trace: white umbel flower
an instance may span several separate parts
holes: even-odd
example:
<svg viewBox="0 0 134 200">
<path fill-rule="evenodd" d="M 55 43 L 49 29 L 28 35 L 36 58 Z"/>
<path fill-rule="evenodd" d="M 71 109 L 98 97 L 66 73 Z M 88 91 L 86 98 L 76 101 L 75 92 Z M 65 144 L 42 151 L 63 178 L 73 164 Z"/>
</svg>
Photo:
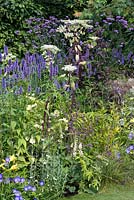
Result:
<svg viewBox="0 0 134 200">
<path fill-rule="evenodd" d="M 54 45 L 48 45 L 44 44 L 46 45 L 41 46 L 41 50 L 44 51 L 48 51 L 46 50 L 50 51 L 55 54 L 61 50 L 56 46 Z"/>
<path fill-rule="evenodd" d="M 64 67 L 62 68 L 64 71 L 71 72 L 75 71 L 77 68 L 77 67 L 72 65 L 72 64 L 68 65 L 64 65 Z"/>
</svg>

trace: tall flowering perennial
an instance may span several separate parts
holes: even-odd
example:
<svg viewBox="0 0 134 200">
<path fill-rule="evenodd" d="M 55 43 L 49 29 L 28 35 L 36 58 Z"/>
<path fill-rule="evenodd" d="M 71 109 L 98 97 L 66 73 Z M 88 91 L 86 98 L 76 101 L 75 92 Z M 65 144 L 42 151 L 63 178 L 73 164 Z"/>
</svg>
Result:
<svg viewBox="0 0 134 200">
<path fill-rule="evenodd" d="M 26 82 L 28 86 L 27 88 L 27 92 L 31 92 L 31 90 L 35 90 L 36 92 L 36 87 L 30 84 L 35 77 L 36 84 L 38 88 L 38 82 L 40 82 L 42 73 L 44 73 L 44 71 L 46 68 L 46 63 L 42 55 L 26 53 L 25 57 L 19 62 L 17 58 L 15 61 L 14 61 L 10 59 L 8 60 L 8 64 L 3 63 L 3 58 L 1 61 L 2 67 L 0 71 L 1 91 L 4 92 L 10 90 L 10 91 L 14 91 L 14 93 L 18 95 L 23 93 L 25 89 L 23 88 Z M 5 58 L 6 59 L 9 54 L 5 54 L 4 52 Z M 22 85 L 19 84 L 21 83 Z"/>
</svg>

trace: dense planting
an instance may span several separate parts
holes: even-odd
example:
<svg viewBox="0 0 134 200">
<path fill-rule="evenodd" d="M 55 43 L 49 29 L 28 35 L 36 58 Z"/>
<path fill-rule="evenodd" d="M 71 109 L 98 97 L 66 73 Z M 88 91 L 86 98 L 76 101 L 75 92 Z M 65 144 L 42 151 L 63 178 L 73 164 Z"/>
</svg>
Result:
<svg viewBox="0 0 134 200">
<path fill-rule="evenodd" d="M 16 15 L 12 18 L 8 16 L 3 18 L 3 23 L 7 23 L 6 18 L 11 20 L 12 33 L 2 36 L 0 59 L 0 142 L 0 196 L 2 200 L 11 199 L 19 200 L 44 199 L 56 199 L 61 196 L 70 194 L 74 194 L 80 191 L 89 192 L 97 192 L 104 185 L 108 182 L 123 183 L 128 183 L 133 180 L 134 130 L 134 114 L 133 105 L 134 93 L 133 89 L 134 85 L 133 75 L 134 59 L 134 23 L 132 17 L 120 15 L 112 15 L 100 14 L 98 18 L 88 20 L 68 19 L 59 19 L 51 16 L 46 19 L 42 14 L 42 9 L 38 14 L 34 8 L 35 4 L 30 1 L 26 1 L 24 6 L 30 7 L 30 15 L 25 13 L 21 19 L 23 26 L 17 24 L 13 25 Z M 11 1 L 14 6 L 21 6 Z M 101 4 L 110 3 L 102 0 Z M 81 7 L 87 2 L 82 1 Z M 42 6 L 42 1 L 39 2 Z"/>
</svg>

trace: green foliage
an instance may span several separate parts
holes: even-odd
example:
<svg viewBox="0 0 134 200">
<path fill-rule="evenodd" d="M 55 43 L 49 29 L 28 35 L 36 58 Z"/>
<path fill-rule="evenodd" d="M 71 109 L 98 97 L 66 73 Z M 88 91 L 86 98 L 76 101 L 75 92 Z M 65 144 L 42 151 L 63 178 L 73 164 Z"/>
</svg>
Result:
<svg viewBox="0 0 134 200">
<path fill-rule="evenodd" d="M 46 151 L 42 158 L 40 160 L 40 168 L 42 175 L 46 181 L 45 183 L 46 191 L 46 195 L 48 199 L 55 199 L 55 198 L 63 195 L 65 188 L 65 187 L 67 180 L 68 172 L 68 168 L 69 167 L 65 166 L 64 156 L 63 154 L 55 153 L 57 154 L 52 154 L 48 151 Z"/>
<path fill-rule="evenodd" d="M 30 0 L 9 0 L 0 0 L 0 6 L 1 4 L 0 11 L 0 22 L 1 20 L 0 33 L 1 41 L 0 48 L 5 44 L 5 40 L 7 45 L 8 45 L 12 44 L 14 37 L 14 31 L 23 28 L 23 26 L 24 20 L 30 17 L 35 16 L 41 16 L 42 13 L 41 8 L 40 6 L 32 2 L 34 1 Z"/>
<path fill-rule="evenodd" d="M 52 0 L 39 0 L 34 2 L 38 2 L 38 4 L 39 4 L 43 7 L 43 11 L 44 13 L 47 17 L 51 16 L 55 16 L 59 18 L 66 18 L 66 16 L 71 17 L 69 18 L 73 18 L 73 15 L 75 11 L 79 11 L 83 10 L 83 8 L 87 6 L 87 4 L 88 0 L 77 0 L 71 1 L 73 0 L 69 0 L 61 1 L 63 0 L 58 0 L 55 2 Z"/>
<path fill-rule="evenodd" d="M 99 188 L 101 184 L 101 169 L 98 165 L 97 167 L 96 160 L 94 163 L 94 158 L 91 156 L 86 154 L 82 155 L 84 156 L 78 157 L 78 161 L 81 165 L 81 169 L 83 178 L 82 179 L 80 185 L 80 189 L 84 191 L 85 192 L 91 193 L 91 191 L 98 191 Z"/>
<path fill-rule="evenodd" d="M 96 1 L 89 1 L 88 5 L 88 9 L 84 9 L 84 10 L 81 16 L 82 19 L 94 19 L 94 16 L 103 15 L 118 15 L 122 16 L 127 17 L 129 18 L 134 16 L 134 4 L 132 0 L 122 0 L 116 1 L 113 0 L 109 2 L 110 1 L 104 0 L 100 0 Z"/>
</svg>

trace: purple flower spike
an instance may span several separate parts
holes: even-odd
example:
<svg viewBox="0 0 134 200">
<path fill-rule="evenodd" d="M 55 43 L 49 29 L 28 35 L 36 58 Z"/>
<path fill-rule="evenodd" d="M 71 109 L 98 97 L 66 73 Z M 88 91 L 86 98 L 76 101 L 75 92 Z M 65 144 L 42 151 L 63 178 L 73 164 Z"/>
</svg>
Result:
<svg viewBox="0 0 134 200">
<path fill-rule="evenodd" d="M 27 91 L 29 93 L 30 93 L 32 88 L 31 89 L 31 85 L 29 85 Z"/>
<path fill-rule="evenodd" d="M 0 174 L 0 179 L 3 179 L 3 174 Z"/>
<path fill-rule="evenodd" d="M 134 53 L 130 51 L 127 57 L 128 61 L 130 61 L 130 57 L 131 58 L 133 54 Z"/>
<path fill-rule="evenodd" d="M 0 52 L 0 62 L 2 62 L 2 54 Z"/>
<path fill-rule="evenodd" d="M 6 79 L 4 78 L 2 78 L 2 88 L 5 89 L 6 89 L 6 85 L 8 85 L 6 83 Z"/>
<path fill-rule="evenodd" d="M 8 55 L 8 48 L 5 44 L 4 49 L 4 54 L 7 55 Z"/>
<path fill-rule="evenodd" d="M 41 90 L 40 87 L 37 87 L 36 90 L 36 94 L 39 94 Z"/>
<path fill-rule="evenodd" d="M 58 89 L 62 88 L 61 87 L 61 86 L 57 80 L 55 78 L 54 83 L 54 84 L 57 88 Z"/>
<path fill-rule="evenodd" d="M 19 94 L 21 95 L 23 92 L 23 87 L 21 85 L 19 89 Z"/>
</svg>

